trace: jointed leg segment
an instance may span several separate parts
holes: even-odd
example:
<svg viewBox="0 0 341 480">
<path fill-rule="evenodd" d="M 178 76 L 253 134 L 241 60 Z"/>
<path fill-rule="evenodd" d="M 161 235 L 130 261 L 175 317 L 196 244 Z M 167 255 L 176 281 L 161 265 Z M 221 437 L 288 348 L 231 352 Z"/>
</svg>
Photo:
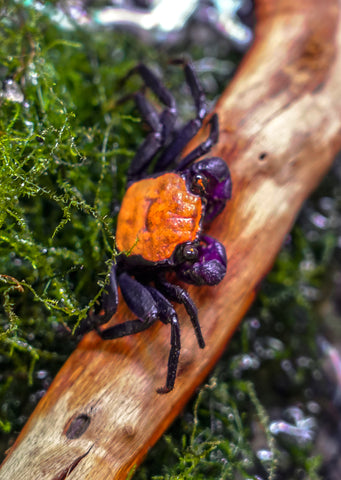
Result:
<svg viewBox="0 0 341 480">
<path fill-rule="evenodd" d="M 154 288 L 144 286 L 132 278 L 126 282 L 127 278 L 122 282 L 122 274 L 120 278 L 120 285 L 126 301 L 133 313 L 137 314 L 137 310 L 142 313 L 140 305 L 135 310 L 136 298 L 142 295 L 144 299 L 148 299 L 149 303 L 148 307 L 144 308 L 144 316 L 134 320 L 130 320 L 113 326 L 103 330 L 96 329 L 102 339 L 107 340 L 119 338 L 141 332 L 147 329 L 158 319 L 165 324 L 170 324 L 171 328 L 171 347 L 168 360 L 168 366 L 166 383 L 164 387 L 157 389 L 158 393 L 167 393 L 173 389 L 176 376 L 181 345 L 180 340 L 180 328 L 176 312 L 171 304 L 159 291 Z M 150 308 L 155 313 L 150 316 Z"/>
<path fill-rule="evenodd" d="M 200 348 L 205 348 L 205 342 L 203 338 L 198 318 L 197 308 L 187 292 L 181 287 L 159 279 L 156 285 L 158 289 L 162 292 L 162 294 L 170 300 L 178 303 L 183 304 L 189 316 L 194 329 L 198 344 Z"/>
</svg>

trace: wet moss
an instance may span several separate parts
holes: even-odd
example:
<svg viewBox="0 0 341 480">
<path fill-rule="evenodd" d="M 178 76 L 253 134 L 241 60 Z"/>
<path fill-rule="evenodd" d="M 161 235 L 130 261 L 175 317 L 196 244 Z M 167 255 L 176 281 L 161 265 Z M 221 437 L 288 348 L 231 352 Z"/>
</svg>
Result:
<svg viewBox="0 0 341 480">
<path fill-rule="evenodd" d="M 115 254 L 114 237 L 115 212 L 125 189 L 125 172 L 135 146 L 131 139 L 131 133 L 139 122 L 129 106 L 116 110 L 115 103 L 123 95 L 118 85 L 127 70 L 142 52 L 128 38 L 112 35 L 114 48 L 101 33 L 92 37 L 80 29 L 72 32 L 59 30 L 50 19 L 32 8 L 22 6 L 17 2 L 9 2 L 2 8 L 0 24 L 0 79 L 1 83 L 0 134 L 0 297 L 0 354 L 1 374 L 0 397 L 0 427 L 5 433 L 19 431 L 29 409 L 23 408 L 26 398 L 42 387 L 36 376 L 37 369 L 48 369 L 50 378 L 75 346 L 70 333 L 102 293 Z M 132 52 L 126 61 L 122 58 L 122 49 Z"/>
</svg>

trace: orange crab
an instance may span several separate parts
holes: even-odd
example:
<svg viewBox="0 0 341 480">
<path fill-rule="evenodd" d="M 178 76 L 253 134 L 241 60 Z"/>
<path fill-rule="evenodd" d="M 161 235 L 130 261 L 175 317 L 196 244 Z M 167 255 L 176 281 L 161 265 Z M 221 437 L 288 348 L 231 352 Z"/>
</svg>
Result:
<svg viewBox="0 0 341 480">
<path fill-rule="evenodd" d="M 131 73 L 139 73 L 146 84 L 166 107 L 159 114 L 142 93 L 135 94 L 136 103 L 151 131 L 136 153 L 128 172 L 128 186 L 118 217 L 116 235 L 116 244 L 120 254 L 112 268 L 109 285 L 97 310 L 91 311 L 78 327 L 78 334 L 95 329 L 103 339 L 113 339 L 140 332 L 159 320 L 171 326 L 171 347 L 169 355 L 166 385 L 156 390 L 160 393 L 168 393 L 174 386 L 181 346 L 179 321 L 171 301 L 184 304 L 194 328 L 199 347 L 204 348 L 205 344 L 200 327 L 196 307 L 185 289 L 168 281 L 166 275 L 171 270 L 183 281 L 196 285 L 214 285 L 220 282 L 226 273 L 227 259 L 224 245 L 203 233 L 203 227 L 221 212 L 231 195 L 232 184 L 228 167 L 222 159 L 213 157 L 194 162 L 208 152 L 218 139 L 218 115 L 211 116 L 209 138 L 178 162 L 178 158 L 184 147 L 200 128 L 206 115 L 205 97 L 192 66 L 183 61 L 185 75 L 196 105 L 196 117 L 179 129 L 175 129 L 176 107 L 174 98 L 152 71 L 144 65 L 138 65 Z M 100 330 L 100 325 L 107 322 L 116 311 L 118 302 L 118 285 L 127 304 L 137 318 Z M 152 173 L 146 171 L 157 154 L 157 158 Z"/>
</svg>

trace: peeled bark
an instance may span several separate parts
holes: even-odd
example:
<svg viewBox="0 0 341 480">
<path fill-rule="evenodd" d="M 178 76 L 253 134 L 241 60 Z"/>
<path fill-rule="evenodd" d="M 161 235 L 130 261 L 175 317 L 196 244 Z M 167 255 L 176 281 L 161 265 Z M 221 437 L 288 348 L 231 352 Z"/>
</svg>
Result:
<svg viewBox="0 0 341 480">
<path fill-rule="evenodd" d="M 124 479 L 132 466 L 139 463 L 147 452 L 173 420 L 216 362 L 253 299 L 257 286 L 272 266 L 275 257 L 303 202 L 325 174 L 341 146 L 341 7 L 337 0 L 258 0 L 256 39 L 232 82 L 222 96 L 216 108 L 220 121 L 220 141 L 212 153 L 225 159 L 231 169 L 234 196 L 223 212 L 212 224 L 208 233 L 225 244 L 229 260 L 227 276 L 217 287 L 193 287 L 188 290 L 198 307 L 200 320 L 207 346 L 203 351 L 198 348 L 192 327 L 182 307 L 177 309 L 182 327 L 182 346 L 179 372 L 174 391 L 166 395 L 157 395 L 156 388 L 164 385 L 169 348 L 169 327 L 157 325 L 135 336 L 104 342 L 95 333 L 86 335 L 59 373 L 27 423 L 0 470 L 0 479 L 36 478 L 40 480 L 87 480 Z M 132 317 L 122 300 L 113 321 L 119 322 Z M 196 139 L 196 144 L 205 135 L 204 131 Z"/>
</svg>

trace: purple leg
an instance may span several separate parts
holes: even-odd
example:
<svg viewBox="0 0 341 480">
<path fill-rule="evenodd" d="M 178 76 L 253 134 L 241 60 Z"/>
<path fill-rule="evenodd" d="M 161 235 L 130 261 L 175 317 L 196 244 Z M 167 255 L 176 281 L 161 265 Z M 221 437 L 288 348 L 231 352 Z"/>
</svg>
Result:
<svg viewBox="0 0 341 480">
<path fill-rule="evenodd" d="M 204 155 L 210 151 L 213 145 L 214 145 L 218 142 L 219 134 L 219 125 L 218 118 L 217 114 L 214 114 L 209 121 L 211 129 L 208 138 L 186 156 L 182 159 L 177 167 L 177 170 L 180 171 L 184 170 L 185 168 L 196 160 Z"/>
<path fill-rule="evenodd" d="M 102 331 L 98 329 L 97 332 L 104 340 L 117 338 L 140 332 L 150 327 L 158 318 L 158 309 L 156 303 L 148 289 L 137 281 L 124 272 L 119 277 L 119 286 L 120 284 L 122 294 L 129 308 L 138 318 L 137 319 L 121 323 L 108 328 Z"/>
<path fill-rule="evenodd" d="M 147 137 L 135 155 L 128 173 L 128 182 L 136 181 L 149 165 L 154 156 L 158 151 L 166 142 L 173 130 L 177 112 L 174 98 L 167 88 L 165 88 L 160 80 L 149 68 L 142 64 L 139 64 L 129 72 L 125 79 L 136 73 L 140 75 L 146 86 L 149 87 L 156 96 L 166 107 L 159 115 L 142 93 L 135 94 L 135 100 L 144 120 L 148 123 L 152 131 Z"/>
<path fill-rule="evenodd" d="M 157 319 L 161 320 L 164 324 L 170 324 L 171 328 L 171 347 L 168 360 L 167 378 L 165 386 L 156 390 L 161 394 L 167 393 L 173 389 L 176 376 L 181 345 L 180 340 L 180 329 L 178 319 L 175 310 L 168 300 L 158 291 L 154 288 L 144 286 L 132 278 L 128 274 L 124 273 L 119 276 L 119 281 L 122 293 L 129 307 L 136 315 L 140 315 L 140 319 L 131 320 L 113 326 L 103 330 L 96 329 L 101 338 L 105 340 L 110 340 L 138 333 L 149 328 Z"/>
<path fill-rule="evenodd" d="M 149 328 L 154 322 L 150 323 L 143 322 L 139 319 L 135 319 L 118 324 L 103 330 L 97 329 L 97 332 L 103 340 L 110 340 L 127 336 L 141 332 Z"/>
<path fill-rule="evenodd" d="M 187 262 L 179 266 L 177 271 L 178 277 L 188 283 L 198 285 L 216 285 L 223 279 L 226 273 L 227 264 L 227 260 L 225 248 L 220 242 L 206 235 L 202 235 L 200 239 L 202 242 L 198 248 L 198 261 L 193 263 Z"/>
<path fill-rule="evenodd" d="M 156 289 L 150 287 L 149 290 L 158 306 L 159 319 L 166 324 L 170 323 L 171 329 L 171 348 L 169 353 L 168 362 L 167 377 L 165 386 L 157 389 L 157 392 L 161 394 L 167 393 L 173 389 L 177 372 L 179 356 L 181 347 L 180 334 L 180 328 L 177 315 L 171 303 Z"/>
<path fill-rule="evenodd" d="M 197 309 L 194 303 L 188 294 L 184 289 L 177 285 L 172 284 L 168 282 L 158 279 L 156 286 L 158 290 L 160 290 L 163 295 L 170 300 L 178 303 L 183 304 L 189 316 L 193 326 L 198 343 L 200 348 L 204 348 L 205 344 L 198 319 L 198 314 Z"/>
<path fill-rule="evenodd" d="M 158 310 L 154 300 L 151 294 L 146 287 L 136 280 L 134 279 L 124 272 L 119 277 L 119 283 L 124 300 L 129 308 L 137 317 L 142 319 L 145 323 L 150 323 L 154 321 L 158 318 Z"/>
<path fill-rule="evenodd" d="M 125 80 L 137 72 L 140 75 L 144 82 L 154 93 L 159 99 L 168 109 L 176 114 L 176 106 L 174 98 L 167 88 L 163 85 L 159 78 L 155 75 L 153 71 L 149 69 L 146 65 L 142 64 L 138 64 L 137 66 L 130 70 L 124 79 Z"/>
<path fill-rule="evenodd" d="M 162 112 L 160 116 L 160 122 L 163 126 L 162 135 L 162 144 L 164 145 L 173 129 L 176 118 L 177 112 L 175 100 L 171 93 L 162 83 L 159 78 L 155 75 L 153 71 L 143 64 L 139 64 L 128 73 L 127 77 L 135 73 L 139 74 L 146 85 L 166 107 Z"/>
<path fill-rule="evenodd" d="M 197 118 L 203 120 L 207 113 L 206 102 L 206 98 L 204 92 L 191 63 L 182 59 L 174 59 L 171 63 L 175 65 L 182 65 L 184 69 L 185 77 L 195 103 L 197 114 Z"/>
<path fill-rule="evenodd" d="M 196 107 L 196 118 L 191 120 L 174 135 L 174 139 L 164 151 L 156 164 L 155 171 L 164 171 L 171 163 L 175 161 L 178 156 L 187 144 L 196 134 L 199 130 L 206 115 L 207 111 L 204 93 L 199 81 L 191 64 L 182 60 L 177 60 L 172 63 L 183 64 L 185 73 L 186 81 L 191 91 Z"/>
<path fill-rule="evenodd" d="M 128 171 L 128 184 L 139 178 L 140 174 L 144 172 L 149 165 L 154 156 L 161 147 L 163 143 L 162 133 L 163 129 L 163 125 L 160 120 L 159 115 L 154 108 L 142 93 L 135 93 L 135 99 L 137 106 L 141 113 L 142 117 L 150 127 L 151 131 L 138 149 L 132 161 Z"/>
</svg>

